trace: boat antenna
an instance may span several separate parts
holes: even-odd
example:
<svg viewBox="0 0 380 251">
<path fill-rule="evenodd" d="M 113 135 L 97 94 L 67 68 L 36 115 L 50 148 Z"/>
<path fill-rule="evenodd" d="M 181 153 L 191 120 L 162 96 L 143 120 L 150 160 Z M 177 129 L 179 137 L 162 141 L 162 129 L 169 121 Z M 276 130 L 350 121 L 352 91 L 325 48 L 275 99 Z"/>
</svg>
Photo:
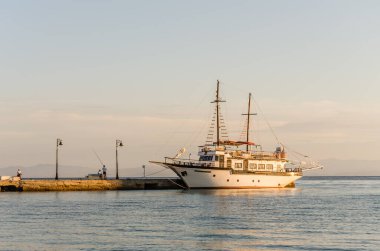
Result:
<svg viewBox="0 0 380 251">
<path fill-rule="evenodd" d="M 246 114 L 242 114 L 243 116 L 247 116 L 247 120 L 246 135 L 246 151 L 250 150 L 249 149 L 249 137 L 250 121 L 250 117 L 253 115 L 257 115 L 257 113 L 251 113 L 251 93 L 249 93 L 248 108 L 248 112 Z"/>
<path fill-rule="evenodd" d="M 216 143 L 218 147 L 220 144 L 220 118 L 219 103 L 221 102 L 225 102 L 225 101 L 220 99 L 219 92 L 219 85 L 220 83 L 218 79 L 217 82 L 217 86 L 216 95 L 216 99 L 210 103 L 215 103 L 216 105 L 216 119 L 217 139 Z"/>
</svg>

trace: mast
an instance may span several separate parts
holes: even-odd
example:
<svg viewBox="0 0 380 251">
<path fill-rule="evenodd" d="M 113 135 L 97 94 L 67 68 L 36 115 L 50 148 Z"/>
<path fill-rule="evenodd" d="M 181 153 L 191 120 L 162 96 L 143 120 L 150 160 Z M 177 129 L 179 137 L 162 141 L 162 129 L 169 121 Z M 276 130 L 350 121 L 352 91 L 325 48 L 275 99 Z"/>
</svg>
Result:
<svg viewBox="0 0 380 251">
<path fill-rule="evenodd" d="M 220 140 L 220 127 L 219 110 L 219 80 L 217 80 L 217 85 L 216 100 L 217 120 L 217 146 L 219 146 Z"/>
<path fill-rule="evenodd" d="M 217 139 L 216 143 L 218 147 L 220 144 L 220 114 L 219 103 L 222 102 L 226 102 L 222 100 L 221 101 L 219 94 L 219 80 L 217 80 L 217 86 L 216 95 L 216 99 L 210 103 L 216 103 L 216 123 Z"/>
<path fill-rule="evenodd" d="M 248 109 L 248 114 L 247 112 L 248 116 L 247 114 L 248 118 L 247 123 L 247 133 L 246 137 L 247 135 L 246 139 L 247 143 L 249 142 L 249 136 L 250 120 L 250 109 L 251 97 L 251 93 L 249 93 Z M 246 146 L 246 150 L 248 151 L 248 143 Z"/>
<path fill-rule="evenodd" d="M 247 131 L 246 136 L 246 143 L 247 143 L 246 147 L 246 151 L 250 150 L 249 149 L 249 144 L 248 146 L 249 141 L 249 137 L 250 121 L 250 117 L 253 115 L 257 115 L 257 113 L 251 113 L 251 93 L 249 93 L 248 108 L 248 112 L 247 114 L 243 114 L 241 115 L 246 115 L 247 117 L 247 124 L 246 133 Z"/>
</svg>

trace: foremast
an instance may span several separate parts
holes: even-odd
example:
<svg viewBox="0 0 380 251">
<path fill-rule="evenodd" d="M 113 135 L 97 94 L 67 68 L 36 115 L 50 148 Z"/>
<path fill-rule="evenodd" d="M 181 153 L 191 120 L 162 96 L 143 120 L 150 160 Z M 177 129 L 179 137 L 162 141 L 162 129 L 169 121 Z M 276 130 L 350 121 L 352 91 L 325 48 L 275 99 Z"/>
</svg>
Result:
<svg viewBox="0 0 380 251">
<path fill-rule="evenodd" d="M 220 97 L 219 91 L 219 87 L 220 83 L 218 79 L 217 82 L 217 86 L 216 95 L 216 99 L 210 103 L 215 103 L 216 107 L 216 132 L 217 136 L 216 145 L 218 148 L 221 142 L 220 139 L 220 107 L 219 103 L 224 102 L 226 101 L 224 99 L 223 101 Z"/>
</svg>

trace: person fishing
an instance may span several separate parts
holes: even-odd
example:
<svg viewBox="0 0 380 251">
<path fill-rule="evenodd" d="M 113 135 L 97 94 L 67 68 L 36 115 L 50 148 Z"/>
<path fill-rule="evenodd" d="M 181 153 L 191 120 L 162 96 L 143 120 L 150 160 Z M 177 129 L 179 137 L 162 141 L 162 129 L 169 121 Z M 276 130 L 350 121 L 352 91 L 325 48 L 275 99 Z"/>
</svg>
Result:
<svg viewBox="0 0 380 251">
<path fill-rule="evenodd" d="M 103 168 L 99 169 L 98 174 L 100 179 L 107 179 L 107 169 L 105 165 L 95 150 L 93 148 L 93 151 L 99 161 L 102 166 L 102 167 Z"/>
<path fill-rule="evenodd" d="M 22 173 L 20 169 L 18 169 L 17 172 L 17 177 L 21 178 L 20 179 L 21 181 L 22 177 Z"/>
<path fill-rule="evenodd" d="M 107 174 L 107 169 L 105 165 L 104 164 L 102 169 L 103 173 L 103 179 L 107 179 L 107 175 L 106 172 Z"/>
</svg>

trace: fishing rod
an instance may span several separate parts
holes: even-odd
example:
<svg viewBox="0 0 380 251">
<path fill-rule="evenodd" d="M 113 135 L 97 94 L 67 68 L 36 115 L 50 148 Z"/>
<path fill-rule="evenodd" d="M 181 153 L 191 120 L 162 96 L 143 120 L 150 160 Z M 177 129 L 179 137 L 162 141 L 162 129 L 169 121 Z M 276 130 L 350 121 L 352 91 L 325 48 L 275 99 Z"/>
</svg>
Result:
<svg viewBox="0 0 380 251">
<path fill-rule="evenodd" d="M 105 165 L 95 150 L 96 149 L 92 149 L 97 158 L 103 167 Z"/>
</svg>

